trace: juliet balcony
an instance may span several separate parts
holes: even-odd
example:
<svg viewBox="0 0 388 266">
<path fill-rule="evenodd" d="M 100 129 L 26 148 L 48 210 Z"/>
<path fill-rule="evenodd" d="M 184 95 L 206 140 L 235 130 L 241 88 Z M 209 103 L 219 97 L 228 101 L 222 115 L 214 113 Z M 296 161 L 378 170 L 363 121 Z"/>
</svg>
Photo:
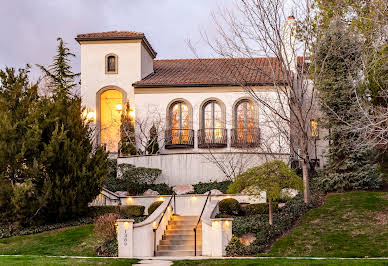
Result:
<svg viewBox="0 0 388 266">
<path fill-rule="evenodd" d="M 166 149 L 185 148 L 194 148 L 194 130 L 190 129 L 170 129 L 165 131 L 165 147 Z"/>
<path fill-rule="evenodd" d="M 206 129 L 202 129 L 198 130 L 198 147 L 201 148 L 219 148 L 226 147 L 227 145 L 227 129 L 223 128 L 204 128 Z"/>
<path fill-rule="evenodd" d="M 231 129 L 231 145 L 232 147 L 241 148 L 249 148 L 258 147 L 260 143 L 260 129 L 256 127 L 251 127 L 253 128 L 235 128 Z"/>
</svg>

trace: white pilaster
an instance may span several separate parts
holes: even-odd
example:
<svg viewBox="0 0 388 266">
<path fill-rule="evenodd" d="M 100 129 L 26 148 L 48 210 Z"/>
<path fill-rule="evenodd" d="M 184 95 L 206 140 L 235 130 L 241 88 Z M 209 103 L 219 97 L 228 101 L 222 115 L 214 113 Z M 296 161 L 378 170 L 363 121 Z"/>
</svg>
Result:
<svg viewBox="0 0 388 266">
<path fill-rule="evenodd" d="M 214 257 L 221 257 L 226 255 L 226 253 L 225 249 L 232 237 L 232 218 L 214 218 L 216 219 L 211 219 L 212 225 L 212 245 L 211 243 L 212 255 Z"/>
<path fill-rule="evenodd" d="M 133 226 L 134 220 L 132 219 L 118 219 L 117 222 L 118 230 L 117 234 L 118 244 L 118 257 L 123 257 L 132 258 L 133 256 Z"/>
</svg>

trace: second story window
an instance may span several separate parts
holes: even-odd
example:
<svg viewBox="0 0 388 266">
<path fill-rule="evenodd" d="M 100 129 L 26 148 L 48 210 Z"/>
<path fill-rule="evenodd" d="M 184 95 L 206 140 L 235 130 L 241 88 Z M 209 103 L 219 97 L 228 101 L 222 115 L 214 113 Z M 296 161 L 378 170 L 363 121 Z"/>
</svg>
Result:
<svg viewBox="0 0 388 266">
<path fill-rule="evenodd" d="M 318 138 L 319 137 L 318 122 L 316 120 L 312 120 L 311 123 L 311 136 L 314 137 Z"/>
<path fill-rule="evenodd" d="M 117 56 L 112 54 L 106 56 L 106 73 L 112 74 L 116 74 L 117 72 L 118 64 L 117 60 Z"/>
</svg>

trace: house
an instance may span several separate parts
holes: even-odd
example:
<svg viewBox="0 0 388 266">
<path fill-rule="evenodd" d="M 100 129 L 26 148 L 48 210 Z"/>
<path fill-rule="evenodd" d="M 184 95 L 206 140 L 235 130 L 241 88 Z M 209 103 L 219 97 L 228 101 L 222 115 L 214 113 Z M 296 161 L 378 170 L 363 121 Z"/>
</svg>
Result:
<svg viewBox="0 0 388 266">
<path fill-rule="evenodd" d="M 267 106 L 259 103 L 241 87 L 241 82 L 250 86 L 255 93 L 270 102 L 287 101 L 279 97 L 274 84 L 274 75 L 278 85 L 283 82 L 281 67 L 276 58 L 248 58 L 174 59 L 162 60 L 156 59 L 157 54 L 143 33 L 127 31 L 112 31 L 108 32 L 80 34 L 75 39 L 81 44 L 81 94 L 83 103 L 88 109 L 87 116 L 95 122 L 96 130 L 96 142 L 105 145 L 109 153 L 118 155 L 118 164 L 126 163 L 146 167 L 162 169 L 162 174 L 158 182 L 171 185 L 184 184 L 191 184 L 213 180 L 224 180 L 248 168 L 276 158 L 288 162 L 293 156 L 290 147 L 290 130 L 285 122 L 271 116 Z M 156 155 L 145 155 L 127 156 L 119 153 L 121 118 L 126 106 L 130 108 L 124 112 L 133 118 L 135 126 L 135 139 L 137 148 L 145 152 L 150 129 L 153 125 L 157 133 L 160 149 Z M 320 145 L 318 140 L 318 148 L 315 142 L 315 154 L 317 161 L 323 161 L 324 146 Z M 279 103 L 279 109 L 289 117 L 288 111 Z M 294 58 L 295 69 L 301 58 Z M 315 132 L 317 134 L 316 121 L 312 121 Z"/>
</svg>

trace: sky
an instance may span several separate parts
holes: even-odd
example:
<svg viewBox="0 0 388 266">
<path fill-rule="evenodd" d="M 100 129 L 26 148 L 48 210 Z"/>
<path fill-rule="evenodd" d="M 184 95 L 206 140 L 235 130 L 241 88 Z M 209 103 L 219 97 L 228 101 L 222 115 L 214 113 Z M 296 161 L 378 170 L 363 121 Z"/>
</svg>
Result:
<svg viewBox="0 0 388 266">
<path fill-rule="evenodd" d="M 211 12 L 231 5 L 233 0 L 0 0 L 0 39 L 0 68 L 9 67 L 19 68 L 29 64 L 33 66 L 31 79 L 35 79 L 41 74 L 34 64 L 49 65 L 52 61 L 57 44 L 56 37 L 62 37 L 76 57 L 72 63 L 74 72 L 80 72 L 80 46 L 74 39 L 79 33 L 100 32 L 115 30 L 124 30 L 144 32 L 147 38 L 158 54 L 157 58 L 161 59 L 172 58 L 191 58 L 195 57 L 187 44 L 187 40 L 191 40 L 201 57 L 212 57 L 211 49 L 201 40 L 200 30 L 205 30 L 212 35 L 212 25 Z"/>
</svg>

